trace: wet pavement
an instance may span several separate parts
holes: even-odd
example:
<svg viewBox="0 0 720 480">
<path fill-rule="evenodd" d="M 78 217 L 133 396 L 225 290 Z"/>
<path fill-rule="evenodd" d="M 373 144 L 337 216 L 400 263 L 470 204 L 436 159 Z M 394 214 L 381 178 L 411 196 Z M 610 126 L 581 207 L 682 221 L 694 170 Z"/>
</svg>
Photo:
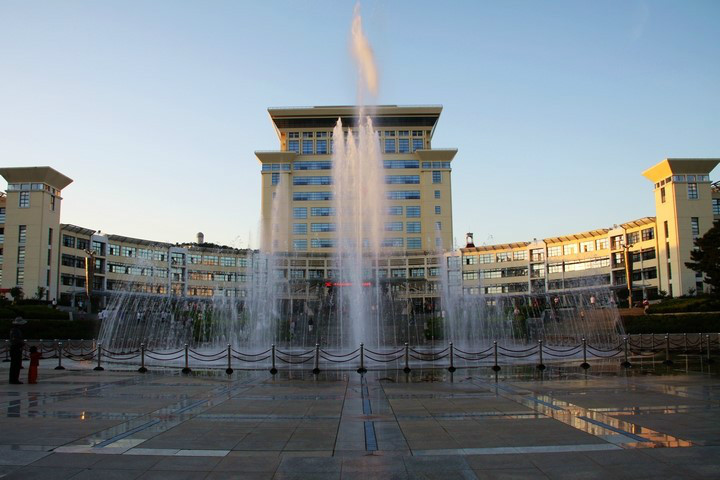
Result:
<svg viewBox="0 0 720 480">
<path fill-rule="evenodd" d="M 222 370 L 198 371 L 186 376 L 174 369 L 156 369 L 142 375 L 131 370 L 93 372 L 91 364 L 69 362 L 67 370 L 54 370 L 51 362 L 41 366 L 38 385 L 0 385 L 0 478 L 41 479 L 202 479 L 225 478 L 274 479 L 590 478 L 720 478 L 720 376 L 717 368 L 685 359 L 670 367 L 640 360 L 628 371 L 613 362 L 596 363 L 586 372 L 574 365 L 551 365 L 542 373 L 531 366 L 504 368 L 496 375 L 488 368 L 460 369 L 452 374 L 444 370 L 372 371 L 362 376 L 349 369 L 313 374 L 307 370 L 288 370 L 272 376 L 266 371 L 238 371 L 228 377 Z M 0 376 L 7 378 L 8 363 L 1 363 Z"/>
</svg>

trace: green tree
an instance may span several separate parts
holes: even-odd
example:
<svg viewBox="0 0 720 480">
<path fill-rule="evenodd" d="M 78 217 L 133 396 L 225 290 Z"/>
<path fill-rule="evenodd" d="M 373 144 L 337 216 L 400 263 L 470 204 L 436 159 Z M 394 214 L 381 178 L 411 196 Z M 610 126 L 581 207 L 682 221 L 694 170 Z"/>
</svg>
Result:
<svg viewBox="0 0 720 480">
<path fill-rule="evenodd" d="M 39 286 L 38 285 L 36 293 L 34 298 L 38 300 L 43 300 L 45 296 L 46 292 L 46 291 L 45 287 Z"/>
<path fill-rule="evenodd" d="M 716 295 L 720 294 L 720 221 L 716 221 L 711 229 L 706 232 L 703 236 L 695 240 L 696 249 L 691 252 L 691 261 L 684 264 L 689 268 L 704 275 L 704 282 L 711 286 L 714 294 Z"/>
<path fill-rule="evenodd" d="M 10 291 L 10 295 L 13 297 L 13 301 L 16 302 L 22 299 L 24 295 L 23 289 L 18 286 L 14 286 L 16 287 L 12 287 Z"/>
</svg>

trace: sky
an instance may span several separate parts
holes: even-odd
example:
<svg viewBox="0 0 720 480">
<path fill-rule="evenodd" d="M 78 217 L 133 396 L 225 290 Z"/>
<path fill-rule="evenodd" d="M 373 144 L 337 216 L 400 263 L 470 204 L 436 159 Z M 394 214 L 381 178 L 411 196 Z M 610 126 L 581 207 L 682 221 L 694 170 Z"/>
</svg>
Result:
<svg viewBox="0 0 720 480">
<path fill-rule="evenodd" d="M 357 75 L 348 46 L 354 1 L 267 1 L 263 2 L 154 0 L 62 1 L 0 0 L 0 165 L 11 167 L 49 165 L 75 181 L 63 191 L 62 222 L 122 235 L 173 243 L 193 241 L 200 230 L 207 241 L 241 248 L 259 245 L 260 165 L 253 152 L 280 148 L 266 108 L 274 106 L 348 105 L 356 103 Z M 601 228 L 654 214 L 652 186 L 640 173 L 666 157 L 720 157 L 720 1 L 451 1 L 361 1 L 363 27 L 374 51 L 380 78 L 376 104 L 440 104 L 444 106 L 433 140 L 433 148 L 457 148 L 452 179 L 454 238 L 463 246 L 465 232 L 474 232 L 476 245 L 523 241 Z"/>
</svg>

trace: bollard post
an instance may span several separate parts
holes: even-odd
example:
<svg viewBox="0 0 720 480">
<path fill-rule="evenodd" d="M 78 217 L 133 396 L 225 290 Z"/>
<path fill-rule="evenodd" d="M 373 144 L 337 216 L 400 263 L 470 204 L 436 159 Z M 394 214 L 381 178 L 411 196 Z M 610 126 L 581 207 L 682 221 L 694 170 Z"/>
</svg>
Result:
<svg viewBox="0 0 720 480">
<path fill-rule="evenodd" d="M 271 354 L 272 360 L 272 365 L 270 370 L 270 374 L 275 375 L 278 371 L 276 367 L 276 349 L 275 344 L 272 344 L 271 348 L 272 352 Z"/>
<path fill-rule="evenodd" d="M 403 370 L 405 373 L 409 373 L 411 370 L 409 366 L 409 347 L 407 342 L 405 342 L 405 366 Z"/>
<path fill-rule="evenodd" d="M 62 342 L 58 342 L 57 344 L 58 364 L 55 368 L 55 370 L 64 370 L 65 368 L 62 364 L 62 354 L 63 346 Z"/>
<path fill-rule="evenodd" d="M 184 351 L 185 365 L 181 372 L 184 374 L 188 374 L 192 371 L 190 367 L 189 366 L 189 347 L 187 343 L 185 343 L 184 347 Z"/>
<path fill-rule="evenodd" d="M 232 369 L 231 362 L 232 357 L 231 350 L 231 346 L 229 343 L 227 346 L 227 365 L 226 374 L 230 375 L 235 371 Z"/>
<path fill-rule="evenodd" d="M 542 340 L 538 340 L 539 356 L 539 362 L 536 368 L 541 371 L 545 369 L 546 367 L 543 362 L 543 342 Z"/>
<path fill-rule="evenodd" d="M 319 366 L 319 343 L 316 343 L 315 350 L 314 367 L 312 371 L 313 373 L 314 374 L 318 375 L 320 371 Z"/>
<path fill-rule="evenodd" d="M 145 373 L 147 372 L 147 368 L 145 366 L 145 344 L 141 343 L 140 347 L 141 353 L 141 365 L 139 369 L 138 370 L 139 373 Z"/>
<path fill-rule="evenodd" d="M 625 368 L 629 368 L 631 367 L 631 363 L 629 362 L 628 353 L 628 336 L 624 337 L 624 361 L 620 363 Z"/>
<path fill-rule="evenodd" d="M 10 362 L 10 358 L 9 353 L 10 349 L 9 344 L 9 340 L 6 339 L 5 342 L 5 359 L 2 361 L 5 363 Z"/>
<path fill-rule="evenodd" d="M 456 371 L 456 369 L 454 365 L 454 350 L 453 343 L 449 341 L 449 348 L 450 364 L 448 368 L 448 371 L 452 373 L 452 372 Z"/>
<path fill-rule="evenodd" d="M 590 368 L 590 364 L 587 361 L 587 340 L 583 336 L 582 340 L 583 356 L 583 361 L 580 366 L 582 368 L 586 370 Z"/>
<path fill-rule="evenodd" d="M 97 366 L 92 370 L 99 371 L 103 371 L 104 369 L 101 365 L 102 348 L 102 344 L 100 341 L 97 345 L 96 349 L 97 353 Z"/>
<path fill-rule="evenodd" d="M 493 371 L 497 372 L 501 370 L 501 368 L 498 364 L 498 350 L 497 341 L 493 341 L 494 355 L 494 365 L 491 367 Z"/>
<path fill-rule="evenodd" d="M 363 374 L 367 372 L 367 370 L 364 365 L 364 345 L 362 342 L 360 345 L 360 366 L 357 370 L 358 373 Z"/>
<path fill-rule="evenodd" d="M 707 362 L 708 364 L 713 363 L 713 359 L 711 358 L 710 343 L 710 335 L 708 334 L 706 334 L 706 342 L 707 358 Z"/>
<path fill-rule="evenodd" d="M 671 365 L 674 363 L 673 362 L 670 358 L 670 339 L 669 334 L 665 334 L 665 360 L 663 363 L 666 365 Z"/>
</svg>

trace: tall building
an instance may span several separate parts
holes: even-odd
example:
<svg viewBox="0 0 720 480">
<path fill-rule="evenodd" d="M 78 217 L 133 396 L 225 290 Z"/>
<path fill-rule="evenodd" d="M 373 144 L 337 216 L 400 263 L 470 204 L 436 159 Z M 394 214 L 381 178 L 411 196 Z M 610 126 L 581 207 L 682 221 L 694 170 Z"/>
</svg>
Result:
<svg viewBox="0 0 720 480">
<path fill-rule="evenodd" d="M 60 243 L 60 227 L 61 191 L 73 181 L 50 167 L 22 167 L 20 168 L 0 168 L 0 173 L 8 182 L 4 208 L 4 226 L 0 226 L 3 230 L 4 240 L 2 247 L 2 288 L 7 289 L 17 286 L 21 287 L 27 296 L 36 296 L 41 293 L 43 298 L 53 298 L 57 288 Z"/>
<path fill-rule="evenodd" d="M 332 155 L 334 147 L 333 130 L 339 117 L 346 132 L 350 128 L 357 137 L 358 118 L 357 106 L 328 106 L 300 108 L 272 108 L 268 110 L 279 140 L 279 151 L 260 151 L 254 152 L 262 165 L 262 251 L 332 253 L 335 225 L 332 197 L 333 168 Z M 368 108 L 381 150 L 387 191 L 388 209 L 383 244 L 389 251 L 402 252 L 444 251 L 452 248 L 451 162 L 457 153 L 457 149 L 432 149 L 432 138 L 442 110 L 441 106 L 379 106 Z"/>
</svg>

